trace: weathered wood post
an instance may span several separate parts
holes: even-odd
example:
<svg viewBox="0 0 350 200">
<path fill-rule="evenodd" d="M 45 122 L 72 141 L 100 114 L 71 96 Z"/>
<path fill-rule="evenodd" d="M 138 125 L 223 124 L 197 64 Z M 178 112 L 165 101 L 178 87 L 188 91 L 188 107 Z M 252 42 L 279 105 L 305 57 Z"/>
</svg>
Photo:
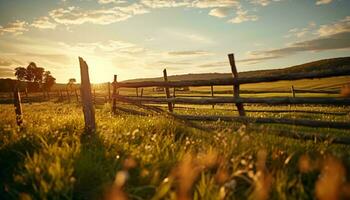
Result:
<svg viewBox="0 0 350 200">
<path fill-rule="evenodd" d="M 21 101 L 20 93 L 17 87 L 16 87 L 14 91 L 14 104 L 16 116 L 16 122 L 18 126 L 21 126 L 23 122 L 22 114 L 22 110 Z"/>
<path fill-rule="evenodd" d="M 231 68 L 232 75 L 233 79 L 237 79 L 238 78 L 238 74 L 235 62 L 234 54 L 229 54 L 228 56 Z M 236 106 L 238 110 L 240 116 L 245 116 L 245 112 L 244 107 L 242 103 L 236 103 Z M 235 98 L 239 98 L 240 96 L 240 85 L 238 84 L 234 84 L 234 96 Z"/>
<path fill-rule="evenodd" d="M 68 102 L 70 103 L 71 99 L 70 98 L 70 94 L 69 89 L 66 89 L 67 97 Z"/>
<path fill-rule="evenodd" d="M 173 90 L 173 98 L 177 97 L 176 96 L 176 87 L 174 87 Z M 175 103 L 173 103 L 173 108 L 175 108 Z"/>
<path fill-rule="evenodd" d="M 211 86 L 211 96 L 213 99 L 214 95 L 214 89 L 212 84 Z M 214 109 L 215 104 L 212 104 L 212 108 Z"/>
<path fill-rule="evenodd" d="M 113 87 L 112 100 L 113 100 L 112 103 L 112 111 L 115 115 L 116 111 L 116 103 L 117 87 L 117 75 L 114 75 Z"/>
<path fill-rule="evenodd" d="M 79 97 L 77 89 L 73 90 L 75 91 L 76 101 L 79 102 Z"/>
<path fill-rule="evenodd" d="M 92 133 L 95 129 L 96 128 L 95 123 L 95 113 L 92 101 L 91 86 L 89 76 L 88 67 L 87 63 L 82 59 L 84 58 L 79 57 L 80 68 L 81 76 L 81 97 L 84 115 L 85 125 L 85 131 L 88 133 Z"/>
<path fill-rule="evenodd" d="M 28 98 L 28 90 L 26 86 L 25 91 L 26 98 Z"/>
<path fill-rule="evenodd" d="M 96 104 L 96 91 L 97 90 L 93 89 L 93 103 Z"/>
<path fill-rule="evenodd" d="M 141 97 L 142 99 L 143 95 L 144 88 L 141 88 L 140 98 Z"/>
<path fill-rule="evenodd" d="M 294 86 L 292 84 L 291 89 L 292 97 L 295 98 L 295 93 Z"/>
<path fill-rule="evenodd" d="M 138 88 L 135 88 L 136 92 L 136 97 L 140 96 L 139 95 L 139 94 L 138 90 L 139 92 Z"/>
<path fill-rule="evenodd" d="M 165 86 L 165 90 L 166 98 L 169 99 L 171 98 L 169 88 L 168 86 Z M 168 80 L 167 73 L 166 69 L 163 70 L 164 82 L 166 82 L 167 84 Z M 168 108 L 169 112 L 173 112 L 173 107 L 171 102 L 168 102 Z"/>
<path fill-rule="evenodd" d="M 109 81 L 107 87 L 108 85 L 108 100 L 110 103 L 111 99 L 111 91 L 110 87 L 111 83 Z"/>
</svg>

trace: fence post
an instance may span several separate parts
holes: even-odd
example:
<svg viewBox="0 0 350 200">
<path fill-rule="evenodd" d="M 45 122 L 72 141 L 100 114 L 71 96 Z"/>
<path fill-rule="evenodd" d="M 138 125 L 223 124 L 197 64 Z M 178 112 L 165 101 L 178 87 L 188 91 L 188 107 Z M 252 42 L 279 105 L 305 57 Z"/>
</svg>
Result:
<svg viewBox="0 0 350 200">
<path fill-rule="evenodd" d="M 18 126 L 21 126 L 23 122 L 22 115 L 22 111 L 21 100 L 20 93 L 18 89 L 19 88 L 15 88 L 14 93 L 14 104 L 16 116 L 16 122 Z"/>
<path fill-rule="evenodd" d="M 166 98 L 168 99 L 170 98 L 170 94 L 169 87 L 167 86 L 165 86 L 165 90 Z M 166 82 L 168 82 L 167 73 L 166 69 L 163 70 L 164 82 L 168 83 Z M 168 108 L 169 112 L 173 112 L 173 107 L 171 102 L 168 102 Z"/>
<path fill-rule="evenodd" d="M 294 86 L 292 84 L 291 89 L 292 97 L 295 98 L 295 93 Z"/>
<path fill-rule="evenodd" d="M 71 101 L 70 96 L 69 89 L 66 89 L 67 97 L 68 102 L 70 103 L 70 99 Z"/>
<path fill-rule="evenodd" d="M 87 63 L 82 59 L 84 58 L 79 57 L 80 68 L 81 76 L 81 95 L 85 124 L 85 130 L 88 134 L 89 133 L 93 132 L 95 129 L 95 113 L 92 101 L 91 88 L 91 86 L 89 76 L 88 67 Z"/>
<path fill-rule="evenodd" d="M 73 90 L 75 91 L 76 101 L 79 102 L 79 96 L 77 90 L 78 89 Z"/>
<path fill-rule="evenodd" d="M 214 97 L 214 89 L 212 84 L 211 87 L 211 97 Z M 214 109 L 215 104 L 212 104 L 212 108 Z"/>
<path fill-rule="evenodd" d="M 235 62 L 234 54 L 229 54 L 228 56 L 231 68 L 232 76 L 234 79 L 238 78 L 238 74 Z M 245 116 L 245 112 L 244 107 L 242 103 L 236 103 L 236 106 L 238 110 L 240 116 Z M 239 98 L 240 94 L 240 88 L 239 84 L 234 84 L 234 96 L 235 98 Z"/>
<path fill-rule="evenodd" d="M 135 88 L 136 92 L 136 96 L 138 97 L 139 95 L 138 88 Z"/>
<path fill-rule="evenodd" d="M 110 87 L 111 83 L 109 81 L 108 83 L 108 99 L 109 103 L 111 100 L 111 96 Z"/>
<path fill-rule="evenodd" d="M 112 100 L 113 98 L 112 107 L 112 111 L 115 115 L 116 111 L 116 97 L 117 93 L 116 95 L 117 89 L 117 75 L 114 75 L 113 88 L 113 93 Z"/>
<path fill-rule="evenodd" d="M 143 95 L 144 88 L 141 88 L 140 98 L 141 97 L 142 99 Z"/>
<path fill-rule="evenodd" d="M 176 96 L 176 87 L 174 87 L 173 90 L 173 98 L 177 97 Z M 173 103 L 173 108 L 175 108 L 175 103 Z"/>
<path fill-rule="evenodd" d="M 96 91 L 97 90 L 93 89 L 93 103 L 96 104 Z"/>
<path fill-rule="evenodd" d="M 25 91 L 26 98 L 28 98 L 28 90 L 26 86 Z"/>
</svg>

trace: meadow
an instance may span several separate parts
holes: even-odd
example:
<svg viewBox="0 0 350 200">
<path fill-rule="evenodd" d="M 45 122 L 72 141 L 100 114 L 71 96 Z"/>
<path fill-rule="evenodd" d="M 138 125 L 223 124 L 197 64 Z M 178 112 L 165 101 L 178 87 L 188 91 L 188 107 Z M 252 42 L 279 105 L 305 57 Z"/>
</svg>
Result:
<svg viewBox="0 0 350 200">
<path fill-rule="evenodd" d="M 329 141 L 301 140 L 277 136 L 273 134 L 286 129 L 293 132 L 321 133 L 336 136 L 347 135 L 347 131 L 324 128 L 308 128 L 284 125 L 250 124 L 244 125 L 232 122 L 196 122 L 190 123 L 167 116 L 137 116 L 124 113 L 120 111 L 113 115 L 109 104 L 96 106 L 97 131 L 91 136 L 84 134 L 84 125 L 81 105 L 74 103 L 45 102 L 41 103 L 23 104 L 24 124 L 21 129 L 16 126 L 13 105 L 0 105 L 0 132 L 1 199 L 183 199 L 330 199 L 349 198 L 350 183 L 348 174 L 350 167 L 350 146 L 334 144 Z M 226 105 L 212 110 L 210 106 L 193 109 L 179 108 L 177 112 L 182 113 L 190 112 L 226 114 L 232 105 Z M 296 117 L 306 117 L 339 121 L 349 120 L 349 116 L 302 115 Z M 326 111 L 340 111 L 344 108 L 324 107 L 303 109 L 320 109 Z M 280 117 L 284 114 L 271 114 Z"/>
</svg>

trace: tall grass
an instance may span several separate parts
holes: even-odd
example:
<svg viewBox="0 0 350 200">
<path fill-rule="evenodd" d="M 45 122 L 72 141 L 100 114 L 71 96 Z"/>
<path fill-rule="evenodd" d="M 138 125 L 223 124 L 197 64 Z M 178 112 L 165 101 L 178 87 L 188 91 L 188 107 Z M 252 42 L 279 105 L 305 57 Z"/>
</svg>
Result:
<svg viewBox="0 0 350 200">
<path fill-rule="evenodd" d="M 296 128 L 292 126 L 265 125 L 261 126 L 255 125 L 243 126 L 237 123 L 217 122 L 204 122 L 196 124 L 212 131 L 205 131 L 190 127 L 180 121 L 163 116 L 135 116 L 119 113 L 115 116 L 111 114 L 108 104 L 96 109 L 97 129 L 94 135 L 88 137 L 83 130 L 83 118 L 80 106 L 73 104 L 35 103 L 31 105 L 24 104 L 24 125 L 22 129 L 16 127 L 13 106 L 5 105 L 0 107 L 0 199 L 152 199 L 314 199 L 329 199 L 350 198 L 349 172 L 350 164 L 350 147 L 326 142 L 296 140 L 272 135 L 274 128 L 320 132 L 344 135 L 345 132 L 326 129 L 316 129 Z M 342 120 L 348 120 L 345 116 Z"/>
</svg>

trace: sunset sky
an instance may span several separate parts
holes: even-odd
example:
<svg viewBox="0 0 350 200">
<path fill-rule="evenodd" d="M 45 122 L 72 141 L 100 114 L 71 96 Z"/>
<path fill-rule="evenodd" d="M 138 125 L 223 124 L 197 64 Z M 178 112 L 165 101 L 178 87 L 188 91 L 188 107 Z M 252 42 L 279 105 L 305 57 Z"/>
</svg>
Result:
<svg viewBox="0 0 350 200">
<path fill-rule="evenodd" d="M 350 56 L 350 0 L 156 0 L 137 0 L 133 1 L 115 0 L 0 0 L 0 78 L 13 77 L 15 67 L 22 66 L 26 67 L 31 60 L 39 66 L 51 71 L 59 82 L 66 83 L 70 77 L 80 81 L 78 56 L 84 57 L 90 68 L 90 75 L 93 82 L 113 81 L 113 74 L 118 74 L 118 80 L 145 77 L 161 77 L 163 68 L 167 68 L 169 75 L 178 74 L 216 72 L 230 72 L 227 53 L 235 53 L 238 71 L 243 71 L 285 67 L 325 58 Z"/>
</svg>

